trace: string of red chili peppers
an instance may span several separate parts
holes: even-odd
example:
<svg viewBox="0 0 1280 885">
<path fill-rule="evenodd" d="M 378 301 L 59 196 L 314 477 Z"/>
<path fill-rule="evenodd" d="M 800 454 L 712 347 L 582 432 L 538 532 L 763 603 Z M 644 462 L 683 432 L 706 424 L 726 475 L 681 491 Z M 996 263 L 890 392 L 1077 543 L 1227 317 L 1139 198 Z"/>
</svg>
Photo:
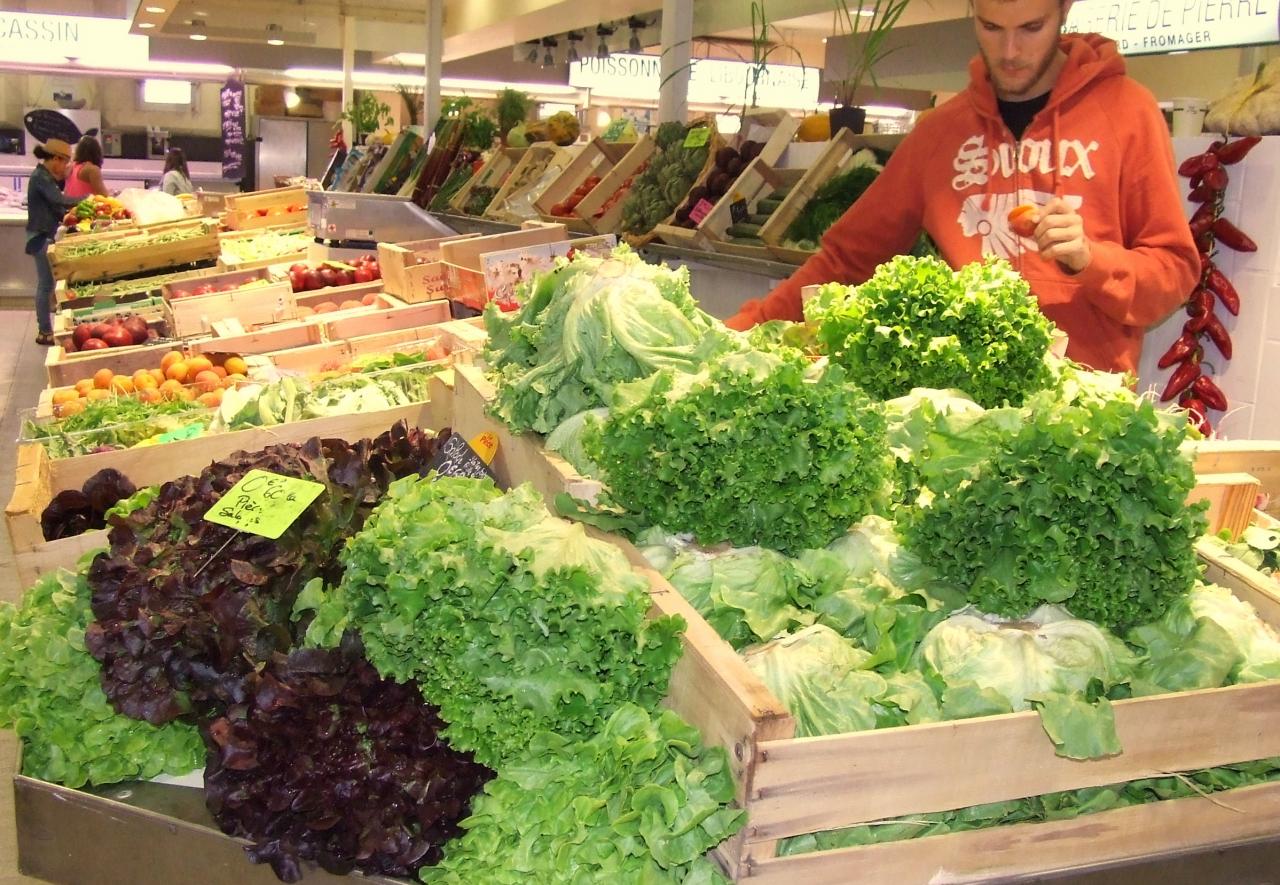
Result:
<svg viewBox="0 0 1280 885">
<path fill-rule="evenodd" d="M 1160 397 L 1163 402 L 1178 397 L 1178 404 L 1187 410 L 1190 422 L 1208 437 L 1213 431 L 1208 415 L 1210 409 L 1226 411 L 1228 403 L 1224 393 L 1211 377 L 1203 373 L 1206 353 L 1202 342 L 1206 337 L 1219 352 L 1224 363 L 1232 357 L 1232 339 L 1214 309 L 1218 302 L 1235 317 L 1239 315 L 1240 299 L 1234 286 L 1213 262 L 1215 243 L 1240 252 L 1257 252 L 1257 244 L 1221 214 L 1229 176 L 1226 167 L 1241 161 L 1261 139 L 1255 136 L 1214 142 L 1205 152 L 1188 158 L 1179 165 L 1178 174 L 1191 180 L 1189 200 L 1199 204 L 1188 223 L 1199 253 L 1202 277 L 1185 306 L 1189 317 L 1180 336 L 1158 361 L 1158 367 L 1162 369 L 1177 365 Z"/>
</svg>

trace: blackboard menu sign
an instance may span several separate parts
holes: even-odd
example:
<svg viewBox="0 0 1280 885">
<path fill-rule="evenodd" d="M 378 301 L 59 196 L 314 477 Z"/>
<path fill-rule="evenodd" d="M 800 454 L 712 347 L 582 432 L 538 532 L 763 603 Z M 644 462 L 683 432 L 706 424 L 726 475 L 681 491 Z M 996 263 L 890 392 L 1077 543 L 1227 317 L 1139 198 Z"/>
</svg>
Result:
<svg viewBox="0 0 1280 885">
<path fill-rule="evenodd" d="M 496 479 L 485 462 L 460 434 L 453 433 L 445 441 L 428 466 L 428 471 L 433 470 L 440 476 L 461 477 L 479 479 L 487 478 Z"/>
<path fill-rule="evenodd" d="M 224 179 L 237 181 L 243 178 L 245 173 L 245 155 L 247 136 L 246 88 L 242 81 L 230 80 L 221 88 L 220 97 L 222 140 L 222 169 Z"/>
</svg>

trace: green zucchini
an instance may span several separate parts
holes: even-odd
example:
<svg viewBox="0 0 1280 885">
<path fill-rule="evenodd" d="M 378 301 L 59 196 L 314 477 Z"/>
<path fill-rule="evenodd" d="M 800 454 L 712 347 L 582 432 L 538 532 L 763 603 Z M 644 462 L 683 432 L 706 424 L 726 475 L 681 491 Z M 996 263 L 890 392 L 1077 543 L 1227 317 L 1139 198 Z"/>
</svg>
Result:
<svg viewBox="0 0 1280 885">
<path fill-rule="evenodd" d="M 758 238 L 762 227 L 761 224 L 750 223 L 744 222 L 730 225 L 726 233 L 732 238 L 742 237 L 747 238 Z"/>
</svg>

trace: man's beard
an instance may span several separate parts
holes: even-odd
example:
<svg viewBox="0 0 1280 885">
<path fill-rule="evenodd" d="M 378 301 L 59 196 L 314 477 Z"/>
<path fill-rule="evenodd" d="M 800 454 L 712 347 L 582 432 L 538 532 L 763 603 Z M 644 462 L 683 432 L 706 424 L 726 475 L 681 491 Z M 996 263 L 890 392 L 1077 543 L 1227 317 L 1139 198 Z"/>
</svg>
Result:
<svg viewBox="0 0 1280 885">
<path fill-rule="evenodd" d="M 993 64 L 991 59 L 983 51 L 982 55 L 990 77 L 997 90 L 1006 94 L 1001 97 L 1007 100 L 1020 100 L 1038 97 L 1028 93 L 1038 84 L 1054 62 L 1059 46 L 1055 43 L 1050 52 L 1047 53 L 1034 70 L 1033 74 L 1026 82 L 1026 86 L 1018 91 L 1006 90 L 998 80 L 999 64 Z"/>
</svg>

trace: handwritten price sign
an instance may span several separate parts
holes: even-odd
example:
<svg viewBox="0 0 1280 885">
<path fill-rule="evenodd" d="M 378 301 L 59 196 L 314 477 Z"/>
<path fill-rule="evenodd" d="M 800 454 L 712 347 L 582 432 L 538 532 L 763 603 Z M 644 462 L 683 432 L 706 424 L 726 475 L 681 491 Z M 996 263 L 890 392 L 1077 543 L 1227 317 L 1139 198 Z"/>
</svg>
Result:
<svg viewBox="0 0 1280 885">
<path fill-rule="evenodd" d="M 314 481 L 285 476 L 254 468 L 246 474 L 203 516 L 206 521 L 275 540 L 283 534 L 324 490 L 324 485 Z"/>
</svg>

